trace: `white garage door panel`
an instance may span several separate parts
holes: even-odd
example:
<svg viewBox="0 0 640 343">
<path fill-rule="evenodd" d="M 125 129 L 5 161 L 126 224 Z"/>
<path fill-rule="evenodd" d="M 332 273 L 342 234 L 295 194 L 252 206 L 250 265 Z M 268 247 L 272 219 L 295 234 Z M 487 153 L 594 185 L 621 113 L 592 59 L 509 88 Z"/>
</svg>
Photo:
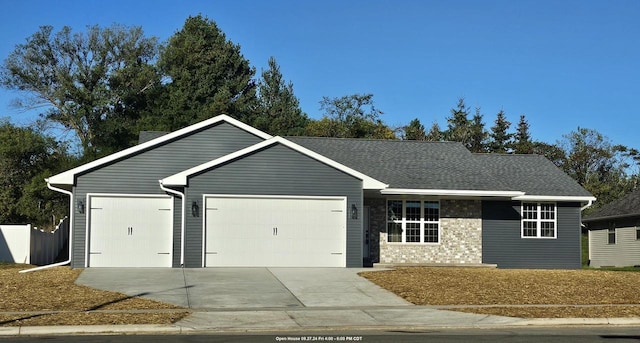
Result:
<svg viewBox="0 0 640 343">
<path fill-rule="evenodd" d="M 294 267 L 310 266 L 325 267 L 346 267 L 346 223 L 344 198 L 228 197 L 208 197 L 206 201 L 206 215 L 205 266 L 271 266 Z"/>
<path fill-rule="evenodd" d="M 172 235 L 172 205 L 171 198 L 165 197 L 136 197 L 114 196 L 90 196 L 89 235 L 89 267 L 171 267 Z"/>
</svg>

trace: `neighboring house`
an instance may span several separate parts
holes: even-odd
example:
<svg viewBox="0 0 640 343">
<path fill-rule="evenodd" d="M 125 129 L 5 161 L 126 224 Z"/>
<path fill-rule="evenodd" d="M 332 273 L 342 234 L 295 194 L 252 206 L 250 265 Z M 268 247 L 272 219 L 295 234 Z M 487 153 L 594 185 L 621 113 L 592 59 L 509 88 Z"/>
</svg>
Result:
<svg viewBox="0 0 640 343">
<path fill-rule="evenodd" d="M 615 201 L 608 204 L 586 216 L 582 221 L 588 229 L 589 241 L 589 256 L 590 266 L 597 267 L 607 267 L 612 266 L 619 267 L 640 265 L 640 188 Z"/>
<path fill-rule="evenodd" d="M 274 137 L 222 115 L 168 134 L 156 133 L 145 135 L 143 143 L 51 177 L 47 181 L 50 188 L 69 194 L 72 200 L 72 267 L 213 267 L 217 266 L 362 267 L 365 260 L 382 264 L 494 264 L 506 268 L 579 268 L 581 208 L 595 199 L 591 195 L 549 161 L 537 155 L 508 155 L 472 154 L 459 143 L 289 137 Z"/>
</svg>

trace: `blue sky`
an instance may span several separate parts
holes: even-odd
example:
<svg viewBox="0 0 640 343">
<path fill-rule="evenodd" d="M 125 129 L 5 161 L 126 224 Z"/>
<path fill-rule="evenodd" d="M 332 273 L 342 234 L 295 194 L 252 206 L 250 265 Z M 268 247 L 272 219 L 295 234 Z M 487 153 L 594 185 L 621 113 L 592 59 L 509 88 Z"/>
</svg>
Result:
<svg viewBox="0 0 640 343">
<path fill-rule="evenodd" d="M 373 93 L 376 106 L 385 113 L 381 118 L 390 126 L 401 126 L 418 117 L 427 128 L 435 121 L 445 128 L 447 116 L 459 97 L 464 97 L 470 108 L 480 107 L 488 127 L 492 126 L 496 113 L 502 109 L 514 126 L 521 113 L 526 115 L 535 139 L 552 143 L 579 126 L 598 130 L 616 143 L 640 148 L 638 109 L 640 97 L 640 0 L 531 0 L 505 1 L 499 0 L 385 1 L 381 0 L 253 1 L 134 1 L 46 1 L 4 1 L 0 15 L 0 58 L 4 59 L 18 43 L 22 43 L 42 25 L 52 25 L 57 29 L 65 25 L 81 31 L 88 25 L 108 26 L 114 23 L 142 26 L 146 34 L 164 41 L 181 28 L 187 16 L 201 14 L 215 21 L 258 71 L 266 67 L 269 55 L 276 58 L 286 79 L 292 81 L 303 110 L 315 119 L 321 116 L 318 103 L 323 96 L 335 97 L 356 93 Z M 27 124 L 35 117 L 33 113 L 23 114 L 9 106 L 18 93 L 0 88 L 0 117 L 10 117 L 14 123 Z"/>
</svg>

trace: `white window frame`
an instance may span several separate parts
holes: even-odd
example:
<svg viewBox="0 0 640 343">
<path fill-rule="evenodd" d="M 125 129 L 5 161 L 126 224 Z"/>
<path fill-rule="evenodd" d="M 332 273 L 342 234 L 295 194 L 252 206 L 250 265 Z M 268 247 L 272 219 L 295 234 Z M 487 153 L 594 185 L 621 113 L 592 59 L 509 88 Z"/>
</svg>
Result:
<svg viewBox="0 0 640 343">
<path fill-rule="evenodd" d="M 534 202 L 523 201 L 521 204 L 521 238 L 526 239 L 557 239 L 558 230 L 557 223 L 557 217 L 558 213 L 557 208 L 557 203 L 553 202 Z M 524 212 L 525 204 L 534 204 L 536 207 L 536 219 L 525 219 Z M 541 205 L 553 205 L 553 220 L 542 219 L 542 212 Z M 529 236 L 525 235 L 525 222 L 531 222 L 536 223 L 536 236 Z M 542 236 L 542 223 L 553 223 L 553 236 Z"/>
<path fill-rule="evenodd" d="M 440 220 L 441 216 L 441 204 L 439 200 L 411 199 L 386 199 L 386 224 L 385 231 L 387 234 L 387 244 L 402 244 L 425 245 L 437 245 L 441 243 L 442 229 Z M 420 242 L 407 242 L 406 236 L 408 223 L 419 223 L 420 237 Z M 406 202 L 420 202 L 420 220 L 407 220 L 407 209 Z M 389 220 L 389 203 L 392 201 L 402 201 L 402 214 L 401 218 L 394 220 Z M 433 202 L 438 204 L 438 220 L 436 221 L 425 219 L 425 202 Z M 389 223 L 397 224 L 401 224 L 401 241 L 397 242 L 389 242 Z M 438 228 L 437 233 L 438 242 L 425 242 L 425 229 L 428 224 L 436 224 Z"/>
</svg>

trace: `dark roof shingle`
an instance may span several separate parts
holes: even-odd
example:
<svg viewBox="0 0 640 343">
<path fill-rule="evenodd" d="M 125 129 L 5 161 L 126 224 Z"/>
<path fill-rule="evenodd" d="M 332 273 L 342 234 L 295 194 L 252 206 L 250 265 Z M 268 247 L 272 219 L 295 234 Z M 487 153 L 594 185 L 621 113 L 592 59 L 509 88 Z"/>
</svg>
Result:
<svg viewBox="0 0 640 343">
<path fill-rule="evenodd" d="M 573 196 L 591 196 L 588 192 L 544 157 L 536 155 L 472 154 L 459 142 L 436 142 L 308 137 L 286 137 L 287 139 L 338 162 L 388 184 L 390 188 L 422 189 L 523 191 L 530 195 Z"/>
<path fill-rule="evenodd" d="M 616 218 L 625 217 L 640 216 L 640 188 L 631 192 L 619 199 L 609 203 L 591 213 L 590 213 L 583 218 L 584 222 L 596 221 L 608 218 Z"/>
</svg>

